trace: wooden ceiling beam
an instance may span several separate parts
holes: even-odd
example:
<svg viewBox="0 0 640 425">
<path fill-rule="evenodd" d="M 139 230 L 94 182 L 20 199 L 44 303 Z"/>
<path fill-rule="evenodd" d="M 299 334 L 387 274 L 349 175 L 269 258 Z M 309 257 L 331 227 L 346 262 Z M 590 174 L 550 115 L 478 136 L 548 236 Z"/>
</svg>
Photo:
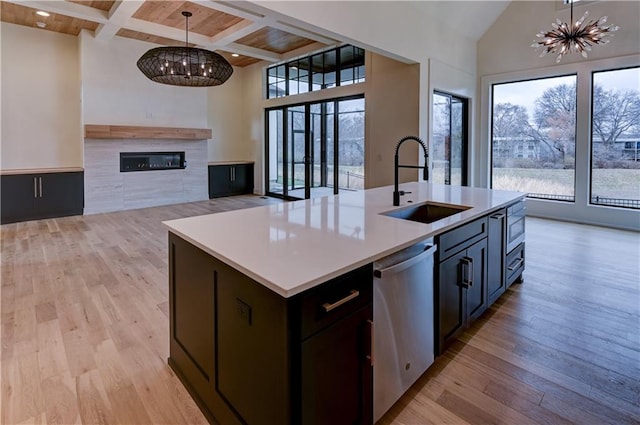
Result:
<svg viewBox="0 0 640 425">
<path fill-rule="evenodd" d="M 263 28 L 271 23 L 269 20 L 261 19 L 261 20 L 250 22 L 252 21 L 245 20 L 217 34 L 211 38 L 211 42 L 215 44 L 225 45 L 233 42 Z"/>
<path fill-rule="evenodd" d="M 95 39 L 108 39 L 114 37 L 119 30 L 124 27 L 120 23 L 127 22 L 133 15 L 144 3 L 144 1 L 136 0 L 124 0 L 115 2 L 114 4 L 108 13 L 109 23 L 100 25 L 95 32 Z"/>
<path fill-rule="evenodd" d="M 340 43 L 337 40 L 330 38 L 305 30 L 301 28 L 284 23 L 279 21 L 276 21 L 268 26 L 284 31 L 288 33 L 296 35 L 300 37 L 306 38 L 314 41 L 328 45 L 332 45 Z"/>
<path fill-rule="evenodd" d="M 238 4 L 241 4 L 245 2 L 235 2 L 233 3 L 220 1 L 206 0 L 188 0 L 191 2 L 221 12 L 252 21 L 256 21 L 265 18 L 265 15 L 261 13 L 252 11 L 245 8 L 238 7 Z"/>
<path fill-rule="evenodd" d="M 278 62 L 283 60 L 283 55 L 265 50 L 244 45 L 239 44 L 234 42 L 219 48 L 232 53 L 237 53 L 263 60 L 271 62 Z"/>
</svg>

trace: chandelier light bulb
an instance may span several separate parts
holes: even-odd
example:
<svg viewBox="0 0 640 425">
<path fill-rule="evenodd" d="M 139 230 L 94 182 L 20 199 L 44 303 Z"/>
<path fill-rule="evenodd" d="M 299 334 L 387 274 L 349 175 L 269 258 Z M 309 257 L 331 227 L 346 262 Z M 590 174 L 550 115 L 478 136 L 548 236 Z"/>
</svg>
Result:
<svg viewBox="0 0 640 425">
<path fill-rule="evenodd" d="M 606 37 L 613 37 L 613 32 L 618 31 L 621 27 L 614 25 L 605 25 L 607 21 L 607 15 L 595 21 L 588 21 L 585 25 L 588 15 L 588 10 L 580 19 L 573 23 L 573 0 L 571 2 L 571 16 L 569 24 L 563 22 L 557 18 L 555 22 L 551 24 L 553 29 L 549 31 L 541 31 L 535 36 L 540 40 L 535 40 L 531 46 L 538 50 L 542 48 L 541 58 L 549 53 L 558 54 L 556 58 L 556 63 L 559 63 L 564 56 L 570 53 L 580 53 L 584 58 L 588 58 L 588 52 L 592 51 L 592 46 L 600 44 L 607 44 L 610 40 Z"/>
</svg>

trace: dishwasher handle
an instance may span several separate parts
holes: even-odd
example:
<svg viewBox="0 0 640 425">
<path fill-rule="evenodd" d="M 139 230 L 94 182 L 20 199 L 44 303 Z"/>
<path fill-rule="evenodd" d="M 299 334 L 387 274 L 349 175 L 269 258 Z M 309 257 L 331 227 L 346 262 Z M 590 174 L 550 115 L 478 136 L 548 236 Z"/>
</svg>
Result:
<svg viewBox="0 0 640 425">
<path fill-rule="evenodd" d="M 377 278 L 382 278 L 385 274 L 394 273 L 412 266 L 417 263 L 421 261 L 425 258 L 434 254 L 437 249 L 437 245 L 425 245 L 424 250 L 420 254 L 416 255 L 398 263 L 385 268 L 375 270 L 373 275 Z"/>
</svg>

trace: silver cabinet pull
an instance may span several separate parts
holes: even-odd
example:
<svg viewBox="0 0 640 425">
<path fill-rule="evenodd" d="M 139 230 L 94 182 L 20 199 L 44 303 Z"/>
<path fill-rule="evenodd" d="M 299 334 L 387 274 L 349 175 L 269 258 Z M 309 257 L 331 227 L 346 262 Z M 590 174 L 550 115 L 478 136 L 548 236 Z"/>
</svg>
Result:
<svg viewBox="0 0 640 425">
<path fill-rule="evenodd" d="M 370 361 L 369 362 L 370 366 L 374 366 L 374 346 L 375 348 L 374 339 L 374 334 L 375 336 L 374 328 L 374 324 L 372 320 L 367 320 L 367 324 L 369 328 L 369 340 L 370 342 L 369 353 L 366 357 L 366 359 Z"/>
<path fill-rule="evenodd" d="M 329 312 L 338 307 L 342 305 L 359 296 L 360 292 L 354 289 L 350 291 L 350 294 L 343 298 L 333 303 L 325 303 L 321 306 L 325 309 L 325 312 Z"/>
<path fill-rule="evenodd" d="M 473 259 L 470 257 L 463 257 L 461 260 L 463 266 L 467 266 L 463 268 L 463 272 L 462 286 L 466 288 L 473 286 Z M 464 275 L 466 274 L 466 280 Z"/>
<path fill-rule="evenodd" d="M 38 196 L 37 185 L 37 181 L 38 177 L 33 177 L 34 187 L 34 198 L 37 198 Z"/>
<path fill-rule="evenodd" d="M 507 269 L 510 271 L 512 271 L 517 269 L 520 267 L 524 260 L 522 257 L 520 257 L 510 265 L 509 265 Z"/>
<path fill-rule="evenodd" d="M 506 216 L 506 214 L 502 213 L 498 213 L 490 216 L 491 219 L 495 219 L 500 220 L 505 218 Z"/>
<path fill-rule="evenodd" d="M 41 177 L 37 178 L 39 179 L 39 196 L 41 199 L 42 195 L 42 179 Z"/>
</svg>

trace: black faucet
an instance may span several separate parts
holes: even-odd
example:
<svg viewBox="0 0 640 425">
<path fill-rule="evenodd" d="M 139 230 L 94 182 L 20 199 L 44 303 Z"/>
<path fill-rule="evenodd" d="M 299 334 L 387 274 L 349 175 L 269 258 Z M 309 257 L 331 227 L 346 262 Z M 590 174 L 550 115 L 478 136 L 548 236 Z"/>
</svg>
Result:
<svg viewBox="0 0 640 425">
<path fill-rule="evenodd" d="M 420 138 L 413 136 L 408 136 L 401 139 L 396 146 L 394 162 L 394 181 L 393 204 L 395 206 L 400 206 L 400 196 L 411 192 L 399 191 L 398 182 L 399 179 L 398 174 L 398 168 L 414 168 L 423 169 L 423 177 L 425 181 L 428 180 L 428 149 L 425 143 Z M 408 140 L 413 140 L 417 142 L 422 146 L 424 153 L 424 166 L 412 165 L 399 165 L 399 150 L 401 145 Z"/>
</svg>

